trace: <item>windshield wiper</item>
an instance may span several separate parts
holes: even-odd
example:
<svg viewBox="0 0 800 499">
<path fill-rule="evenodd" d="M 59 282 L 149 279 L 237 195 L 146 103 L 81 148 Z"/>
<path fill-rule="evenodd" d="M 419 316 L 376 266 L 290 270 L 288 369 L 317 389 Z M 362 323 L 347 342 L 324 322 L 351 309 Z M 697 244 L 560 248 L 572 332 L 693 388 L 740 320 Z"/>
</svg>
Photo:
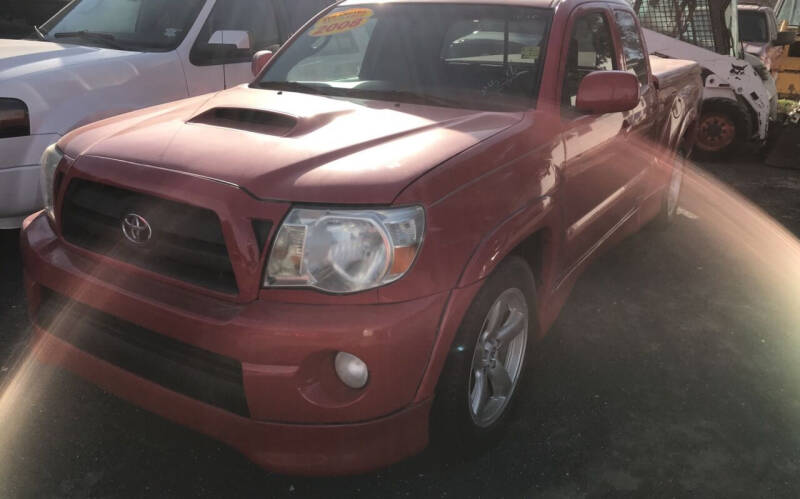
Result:
<svg viewBox="0 0 800 499">
<path fill-rule="evenodd" d="M 365 98 L 382 99 L 396 101 L 403 101 L 431 105 L 449 107 L 460 107 L 464 104 L 457 100 L 428 94 L 424 94 L 406 90 L 379 90 L 363 89 L 353 88 L 353 94 L 363 94 Z"/>
<path fill-rule="evenodd" d="M 315 86 L 298 82 L 280 81 L 260 81 L 257 86 L 260 88 L 278 90 L 282 90 L 303 93 L 309 93 L 313 94 L 324 95 L 324 92 L 319 88 Z"/>
<path fill-rule="evenodd" d="M 257 84 L 259 88 L 290 91 L 313 94 L 365 99 L 399 101 L 447 107 L 462 107 L 463 103 L 458 100 L 403 90 L 379 90 L 352 88 L 339 88 L 326 85 L 320 86 L 297 82 L 279 81 L 262 81 Z"/>
<path fill-rule="evenodd" d="M 77 38 L 95 42 L 99 42 L 111 48 L 119 49 L 123 49 L 123 46 L 119 43 L 115 41 L 116 39 L 112 34 L 88 31 L 86 30 L 79 30 L 81 31 L 63 32 L 55 33 L 53 38 Z"/>
<path fill-rule="evenodd" d="M 38 26 L 34 25 L 34 31 L 37 37 L 42 41 L 47 41 L 47 39 Z"/>
</svg>

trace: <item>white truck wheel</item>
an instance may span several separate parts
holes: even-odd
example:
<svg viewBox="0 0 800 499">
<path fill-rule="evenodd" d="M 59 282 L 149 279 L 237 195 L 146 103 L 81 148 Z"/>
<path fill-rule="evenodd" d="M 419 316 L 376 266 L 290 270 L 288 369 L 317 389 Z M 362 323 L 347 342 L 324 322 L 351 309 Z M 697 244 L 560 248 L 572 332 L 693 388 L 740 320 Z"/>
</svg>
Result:
<svg viewBox="0 0 800 499">
<path fill-rule="evenodd" d="M 753 125 L 751 116 L 746 107 L 739 102 L 734 100 L 721 98 L 712 98 L 703 102 L 701 115 L 698 125 L 698 133 L 695 151 L 704 159 L 722 159 L 736 151 L 743 144 L 747 143 L 753 132 Z"/>
</svg>

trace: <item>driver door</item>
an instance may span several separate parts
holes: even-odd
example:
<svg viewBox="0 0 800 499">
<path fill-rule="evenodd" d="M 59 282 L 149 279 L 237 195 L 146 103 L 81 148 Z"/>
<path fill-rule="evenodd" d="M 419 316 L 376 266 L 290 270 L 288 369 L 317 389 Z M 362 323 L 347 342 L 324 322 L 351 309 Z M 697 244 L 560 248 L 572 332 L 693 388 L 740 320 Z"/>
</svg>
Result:
<svg viewBox="0 0 800 499">
<path fill-rule="evenodd" d="M 279 27 L 281 23 L 272 0 L 217 0 L 212 10 L 201 29 L 193 46 L 189 58 L 191 69 L 186 72 L 192 95 L 232 87 L 252 80 L 251 64 L 253 54 L 259 50 L 268 49 L 274 50 L 280 45 L 282 38 Z M 215 86 L 209 78 L 199 84 L 194 82 L 191 73 L 217 74 L 220 78 Z"/>
<path fill-rule="evenodd" d="M 624 113 L 583 114 L 575 108 L 579 84 L 585 76 L 594 71 L 621 69 L 620 49 L 614 36 L 611 12 L 602 4 L 586 4 L 577 8 L 571 17 L 570 37 L 566 44 L 561 113 L 566 152 L 564 217 L 566 222 L 565 241 L 565 273 L 591 256 L 614 231 L 635 211 L 636 193 L 632 185 L 635 175 L 630 169 L 620 147 L 629 126 Z"/>
</svg>

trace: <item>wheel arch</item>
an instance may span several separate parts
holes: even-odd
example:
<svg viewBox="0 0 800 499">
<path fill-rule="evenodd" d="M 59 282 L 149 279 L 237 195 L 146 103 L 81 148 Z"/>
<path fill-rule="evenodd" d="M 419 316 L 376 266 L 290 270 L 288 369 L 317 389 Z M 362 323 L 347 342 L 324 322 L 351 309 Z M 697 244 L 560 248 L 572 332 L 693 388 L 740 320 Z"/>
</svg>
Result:
<svg viewBox="0 0 800 499">
<path fill-rule="evenodd" d="M 458 282 L 458 287 L 465 287 L 485 279 L 509 255 L 516 254 L 522 257 L 530 266 L 536 280 L 537 292 L 541 285 L 548 281 L 553 255 L 552 247 L 555 240 L 555 214 L 552 197 L 548 195 L 540 198 L 516 212 L 493 229 L 478 245 L 473 252 Z"/>
<path fill-rule="evenodd" d="M 538 300 L 554 279 L 556 268 L 557 241 L 556 222 L 557 211 L 550 196 L 544 196 L 507 218 L 485 237 L 477 247 L 470 258 L 456 288 L 452 292 L 444 311 L 437 336 L 434 342 L 428 364 L 418 389 L 415 403 L 433 396 L 441 373 L 465 314 L 487 277 L 509 256 L 520 256 L 528 263 L 534 276 L 534 283 Z M 541 307 L 541 300 L 533 314 L 538 318 Z"/>
</svg>

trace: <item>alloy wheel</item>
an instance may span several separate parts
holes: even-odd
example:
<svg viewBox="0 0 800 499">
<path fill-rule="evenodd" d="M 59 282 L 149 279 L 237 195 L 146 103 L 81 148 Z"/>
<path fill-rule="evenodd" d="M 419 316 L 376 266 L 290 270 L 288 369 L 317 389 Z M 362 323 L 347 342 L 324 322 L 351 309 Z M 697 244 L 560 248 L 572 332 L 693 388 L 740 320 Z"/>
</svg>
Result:
<svg viewBox="0 0 800 499">
<path fill-rule="evenodd" d="M 528 328 L 529 312 L 524 293 L 515 287 L 502 292 L 491 306 L 483 323 L 474 352 L 470 370 L 470 379 L 467 388 L 470 414 L 474 423 L 480 427 L 488 427 L 500 418 L 508 405 L 520 378 L 528 339 Z"/>
</svg>

